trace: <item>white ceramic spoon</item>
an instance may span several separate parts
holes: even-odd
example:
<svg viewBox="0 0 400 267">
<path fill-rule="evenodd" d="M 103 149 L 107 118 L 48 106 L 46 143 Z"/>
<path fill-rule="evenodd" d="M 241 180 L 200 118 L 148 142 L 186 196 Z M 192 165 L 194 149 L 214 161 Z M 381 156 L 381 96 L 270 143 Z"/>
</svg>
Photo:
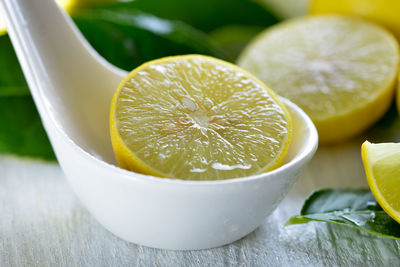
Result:
<svg viewBox="0 0 400 267">
<path fill-rule="evenodd" d="M 294 125 L 294 137 L 284 166 L 271 172 L 249 177 L 219 181 L 185 181 L 159 178 L 126 171 L 115 166 L 108 130 L 109 106 L 114 91 L 126 73 L 112 66 L 99 56 L 87 43 L 71 20 L 56 4 L 53 0 L 0 0 L 1 11 L 5 18 L 9 33 L 42 120 L 60 164 L 74 191 L 95 218 L 106 228 L 116 235 L 126 240 L 151 247 L 182 250 L 210 248 L 230 243 L 248 234 L 261 224 L 288 192 L 300 172 L 312 157 L 317 147 L 318 139 L 315 127 L 302 110 L 287 100 L 283 99 L 292 114 Z"/>
</svg>

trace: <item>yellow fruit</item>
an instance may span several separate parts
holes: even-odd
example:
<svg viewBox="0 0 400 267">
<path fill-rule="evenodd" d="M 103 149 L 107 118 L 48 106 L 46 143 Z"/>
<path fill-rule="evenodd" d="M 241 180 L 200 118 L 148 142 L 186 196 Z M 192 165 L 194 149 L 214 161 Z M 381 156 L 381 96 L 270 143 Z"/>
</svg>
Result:
<svg viewBox="0 0 400 267">
<path fill-rule="evenodd" d="M 68 10 L 68 9 L 72 8 L 75 4 L 73 2 L 78 0 L 56 0 L 57 3 L 62 7 Z M 4 34 L 6 33 L 6 29 L 5 25 L 4 20 L 1 13 L 0 14 L 0 35 Z"/>
<path fill-rule="evenodd" d="M 380 205 L 393 219 L 400 223 L 400 143 L 389 143 L 373 144 L 367 141 L 363 143 L 361 150 L 362 157 L 368 184 L 373 194 Z"/>
<path fill-rule="evenodd" d="M 74 1 L 72 0 L 56 0 L 56 1 L 59 5 L 65 9 L 67 9 L 71 6 L 72 6 Z"/>
<path fill-rule="evenodd" d="M 105 4 L 114 3 L 118 1 L 116 0 L 57 0 L 62 2 L 66 3 L 63 5 L 69 13 L 73 13 L 75 11 L 86 8 L 92 8 L 98 6 L 100 6 Z"/>
<path fill-rule="evenodd" d="M 81 9 L 82 8 L 93 7 L 99 5 L 116 2 L 118 0 L 56 0 L 57 3 L 67 11 L 70 12 Z M 5 23 L 4 22 L 1 13 L 0 15 L 0 35 L 6 33 Z"/>
<path fill-rule="evenodd" d="M 334 13 L 360 16 L 369 20 L 380 23 L 384 25 L 394 32 L 397 37 L 400 38 L 400 0 L 328 0 L 311 0 L 310 9 L 311 14 L 321 14 Z"/>
<path fill-rule="evenodd" d="M 344 140 L 360 133 L 375 122 L 386 112 L 392 101 L 394 93 L 394 86 L 398 69 L 399 55 L 398 43 L 390 33 L 377 25 L 352 17 L 336 15 L 326 15 L 296 19 L 282 23 L 268 29 L 259 35 L 244 51 L 239 58 L 238 63 L 241 67 L 250 71 L 278 94 L 288 98 L 300 106 L 313 120 L 318 130 L 321 143 L 330 143 Z"/>
<path fill-rule="evenodd" d="M 215 180 L 249 176 L 275 169 L 283 163 L 291 138 L 291 119 L 285 107 L 270 89 L 252 75 L 232 64 L 211 57 L 196 55 L 189 55 L 163 58 L 149 62 L 133 70 L 120 84 L 112 100 L 110 119 L 111 138 L 115 154 L 120 167 L 137 172 L 163 177 L 192 180 Z"/>
</svg>

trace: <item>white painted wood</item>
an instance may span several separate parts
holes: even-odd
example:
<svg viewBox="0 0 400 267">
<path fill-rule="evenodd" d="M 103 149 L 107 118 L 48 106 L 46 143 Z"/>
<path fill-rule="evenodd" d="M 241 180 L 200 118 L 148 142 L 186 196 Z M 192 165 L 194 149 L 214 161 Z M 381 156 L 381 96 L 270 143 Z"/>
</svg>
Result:
<svg viewBox="0 0 400 267">
<path fill-rule="evenodd" d="M 158 250 L 139 246 L 119 239 L 99 225 L 83 207 L 72 192 L 57 164 L 11 157 L 0 157 L 0 266 L 165 266 L 400 266 L 400 242 L 363 233 L 354 234 L 354 230 L 322 223 L 314 223 L 285 227 L 284 224 L 290 216 L 297 214 L 305 198 L 312 190 L 322 187 L 366 187 L 359 149 L 364 137 L 343 145 L 320 148 L 311 163 L 288 196 L 262 226 L 245 238 L 225 247 L 207 250 L 186 252 Z M 370 140 L 392 141 L 396 141 L 400 127 L 388 128 L 384 125 L 370 132 Z"/>
</svg>

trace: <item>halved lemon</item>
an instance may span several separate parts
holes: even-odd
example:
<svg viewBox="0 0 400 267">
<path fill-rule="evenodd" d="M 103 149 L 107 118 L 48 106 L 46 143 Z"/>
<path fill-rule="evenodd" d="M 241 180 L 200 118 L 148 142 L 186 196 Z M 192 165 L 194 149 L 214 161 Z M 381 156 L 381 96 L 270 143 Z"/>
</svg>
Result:
<svg viewBox="0 0 400 267">
<path fill-rule="evenodd" d="M 362 152 L 362 157 L 368 184 L 373 194 L 380 205 L 393 219 L 400 223 L 400 143 L 389 143 L 373 144 L 367 141 L 363 143 L 361 150 Z"/>
<path fill-rule="evenodd" d="M 328 143 L 340 141 L 358 134 L 378 120 L 387 110 L 393 100 L 395 83 L 398 69 L 399 57 L 398 43 L 391 33 L 377 25 L 352 17 L 337 15 L 325 15 L 291 20 L 270 28 L 258 36 L 245 50 L 239 58 L 238 63 L 241 67 L 250 71 L 278 94 L 288 98 L 300 106 L 313 120 L 318 130 L 321 143 Z"/>
<path fill-rule="evenodd" d="M 282 164 L 290 143 L 292 129 L 290 116 L 285 107 L 271 90 L 255 77 L 234 65 L 211 57 L 196 55 L 188 55 L 163 58 L 149 62 L 133 70 L 121 83 L 112 100 L 110 119 L 111 138 L 115 154 L 120 167 L 130 170 L 155 176 L 191 180 L 215 180 L 249 176 L 275 169 Z"/>
</svg>

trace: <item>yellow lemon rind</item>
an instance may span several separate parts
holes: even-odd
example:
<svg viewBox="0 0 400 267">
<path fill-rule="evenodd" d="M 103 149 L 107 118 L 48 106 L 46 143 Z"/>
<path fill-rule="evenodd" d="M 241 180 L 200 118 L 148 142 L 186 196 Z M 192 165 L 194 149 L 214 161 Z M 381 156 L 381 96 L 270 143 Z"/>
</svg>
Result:
<svg viewBox="0 0 400 267">
<path fill-rule="evenodd" d="M 348 113 L 337 116 L 324 120 L 313 120 L 320 136 L 320 142 L 324 144 L 335 144 L 347 140 L 360 134 L 363 132 L 379 120 L 387 111 L 390 107 L 393 101 L 395 93 L 396 76 L 395 74 L 391 82 L 387 87 L 377 98 L 363 106 Z M 338 135 L 338 130 L 341 133 Z"/>
<path fill-rule="evenodd" d="M 320 142 L 326 144 L 337 143 L 356 136 L 364 131 L 380 119 L 387 111 L 392 103 L 395 96 L 396 89 L 396 85 L 398 82 L 398 75 L 400 59 L 400 50 L 398 41 L 390 31 L 381 25 L 378 24 L 374 25 L 387 33 L 391 43 L 395 47 L 397 60 L 398 64 L 393 72 L 392 77 L 388 84 L 381 88 L 385 88 L 375 99 L 363 106 L 344 114 L 325 120 L 313 120 L 320 135 Z M 337 16 L 352 17 L 351 15 L 337 15 L 327 14 L 325 15 L 313 15 L 316 16 Z M 339 137 L 335 136 L 339 128 L 341 134 Z M 361 18 L 354 17 L 357 20 L 365 20 Z"/>
</svg>

